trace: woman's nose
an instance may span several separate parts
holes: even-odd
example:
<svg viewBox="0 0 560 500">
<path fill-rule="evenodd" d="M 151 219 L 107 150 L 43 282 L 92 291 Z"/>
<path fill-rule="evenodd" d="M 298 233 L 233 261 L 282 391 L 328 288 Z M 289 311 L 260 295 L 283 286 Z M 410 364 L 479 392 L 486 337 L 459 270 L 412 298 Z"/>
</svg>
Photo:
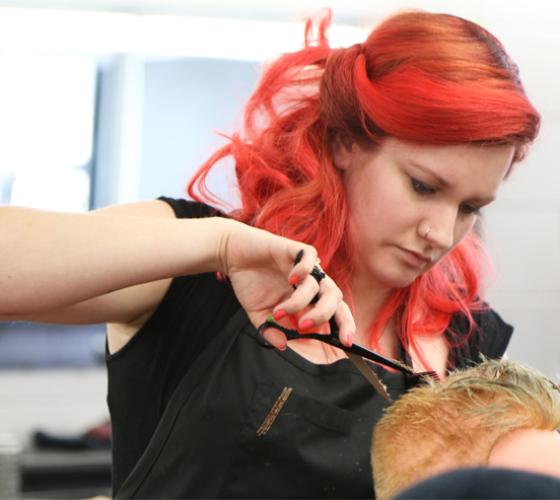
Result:
<svg viewBox="0 0 560 500">
<path fill-rule="evenodd" d="M 449 208 L 439 210 L 428 217 L 421 222 L 418 227 L 418 235 L 432 246 L 441 250 L 445 251 L 449 249 L 453 246 L 457 219 L 457 210 L 453 210 Z"/>
</svg>

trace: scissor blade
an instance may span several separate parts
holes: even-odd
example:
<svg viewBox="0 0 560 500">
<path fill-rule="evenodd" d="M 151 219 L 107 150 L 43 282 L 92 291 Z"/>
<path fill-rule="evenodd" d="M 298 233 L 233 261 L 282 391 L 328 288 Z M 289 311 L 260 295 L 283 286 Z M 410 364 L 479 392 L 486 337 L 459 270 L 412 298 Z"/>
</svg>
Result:
<svg viewBox="0 0 560 500">
<path fill-rule="evenodd" d="M 341 349 L 347 352 L 351 352 L 361 357 L 387 367 L 390 367 L 407 374 L 414 374 L 412 368 L 397 360 L 387 358 L 374 351 L 368 349 L 358 344 L 353 343 L 350 348 L 346 348 L 346 346 L 341 346 Z"/>
<path fill-rule="evenodd" d="M 392 400 L 387 390 L 387 387 L 382 383 L 380 379 L 374 371 L 370 368 L 365 360 L 359 356 L 350 352 L 346 352 L 347 356 L 358 369 L 360 372 L 370 383 L 379 394 L 388 401 L 391 402 Z"/>
</svg>

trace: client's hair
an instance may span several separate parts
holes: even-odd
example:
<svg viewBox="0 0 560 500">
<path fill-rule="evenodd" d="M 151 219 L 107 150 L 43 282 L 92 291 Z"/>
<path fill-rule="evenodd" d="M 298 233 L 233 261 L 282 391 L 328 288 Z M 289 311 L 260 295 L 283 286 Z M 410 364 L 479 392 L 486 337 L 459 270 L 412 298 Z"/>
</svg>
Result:
<svg viewBox="0 0 560 500">
<path fill-rule="evenodd" d="M 500 438 L 515 430 L 526 428 L 551 431 L 560 428 L 560 386 L 533 369 L 512 361 L 484 359 L 481 364 L 465 370 L 457 370 L 440 383 L 428 380 L 426 385 L 415 388 L 403 396 L 389 408 L 374 429 L 372 444 L 372 465 L 377 498 L 390 498 L 404 488 L 430 475 L 451 468 L 485 466 L 493 448 Z"/>
</svg>

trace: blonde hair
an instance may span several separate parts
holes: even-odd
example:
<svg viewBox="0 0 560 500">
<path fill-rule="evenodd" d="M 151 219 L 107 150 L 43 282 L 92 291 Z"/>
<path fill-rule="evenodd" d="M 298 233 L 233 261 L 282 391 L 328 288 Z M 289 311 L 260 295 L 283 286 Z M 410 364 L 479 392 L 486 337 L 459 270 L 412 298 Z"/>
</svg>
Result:
<svg viewBox="0 0 560 500">
<path fill-rule="evenodd" d="M 552 431 L 560 427 L 560 387 L 536 370 L 508 360 L 484 360 L 481 364 L 465 370 L 457 370 L 440 382 L 429 381 L 426 385 L 412 389 L 391 406 L 375 427 L 372 442 L 372 464 L 375 488 L 377 498 L 390 498 L 404 488 L 432 474 L 451 468 L 482 466 L 487 465 L 491 450 L 500 438 L 514 430 L 526 428 Z"/>
</svg>

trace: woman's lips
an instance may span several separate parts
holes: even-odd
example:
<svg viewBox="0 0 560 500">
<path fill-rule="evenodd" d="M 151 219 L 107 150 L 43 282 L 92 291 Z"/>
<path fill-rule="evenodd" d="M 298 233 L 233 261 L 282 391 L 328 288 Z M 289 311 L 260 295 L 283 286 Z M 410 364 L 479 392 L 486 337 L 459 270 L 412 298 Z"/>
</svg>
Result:
<svg viewBox="0 0 560 500">
<path fill-rule="evenodd" d="M 432 262 L 432 258 L 421 253 L 416 252 L 402 247 L 397 247 L 402 258 L 406 263 L 415 268 L 422 268 L 427 266 Z"/>
</svg>

